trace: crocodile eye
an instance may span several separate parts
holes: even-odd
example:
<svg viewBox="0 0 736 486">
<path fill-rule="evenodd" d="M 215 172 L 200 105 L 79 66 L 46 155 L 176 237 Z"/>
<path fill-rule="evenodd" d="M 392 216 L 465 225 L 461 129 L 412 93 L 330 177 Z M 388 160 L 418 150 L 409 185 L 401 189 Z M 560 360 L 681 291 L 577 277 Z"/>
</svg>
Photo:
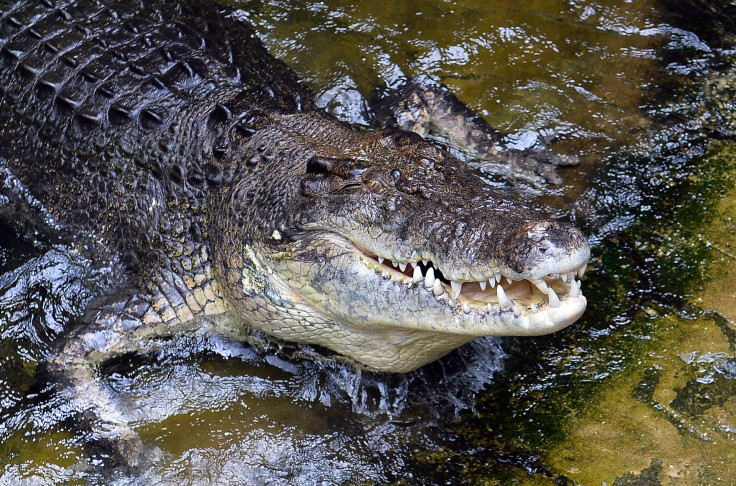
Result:
<svg viewBox="0 0 736 486">
<path fill-rule="evenodd" d="M 366 182 L 366 186 L 370 192 L 374 193 L 378 193 L 379 192 L 383 189 L 383 185 L 380 181 L 376 180 L 370 180 Z"/>
</svg>

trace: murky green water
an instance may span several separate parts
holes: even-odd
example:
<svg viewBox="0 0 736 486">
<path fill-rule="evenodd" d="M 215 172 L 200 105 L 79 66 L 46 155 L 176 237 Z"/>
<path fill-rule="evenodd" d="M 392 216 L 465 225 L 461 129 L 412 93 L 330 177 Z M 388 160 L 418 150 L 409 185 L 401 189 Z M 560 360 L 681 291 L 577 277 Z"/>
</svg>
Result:
<svg viewBox="0 0 736 486">
<path fill-rule="evenodd" d="M 731 484 L 736 476 L 736 222 L 736 143 L 729 141 L 736 131 L 733 5 L 716 2 L 696 11 L 689 2 L 540 1 L 454 2 L 273 2 L 241 1 L 239 15 L 255 24 L 272 52 L 292 65 L 313 89 L 321 105 L 347 121 L 361 125 L 371 122 L 367 107 L 377 87 L 394 87 L 410 76 L 426 76 L 444 83 L 464 102 L 499 128 L 513 133 L 521 146 L 547 142 L 555 150 L 580 156 L 581 167 L 562 173 L 564 183 L 541 190 L 489 178 L 489 182 L 518 192 L 585 229 L 593 244 L 593 261 L 582 286 L 590 305 L 582 321 L 555 335 L 531 339 L 482 339 L 407 377 L 360 374 L 344 364 L 295 358 L 298 351 L 185 336 L 159 355 L 112 363 L 103 378 L 119 394 L 121 407 L 147 443 L 163 454 L 153 469 L 133 478 L 120 472 L 108 478 L 92 468 L 105 454 L 90 446 L 73 410 L 61 398 L 39 364 L 54 342 L 98 289 L 110 284 L 108 270 L 71 255 L 68 249 L 0 225 L 0 484 L 377 484 Z"/>
</svg>

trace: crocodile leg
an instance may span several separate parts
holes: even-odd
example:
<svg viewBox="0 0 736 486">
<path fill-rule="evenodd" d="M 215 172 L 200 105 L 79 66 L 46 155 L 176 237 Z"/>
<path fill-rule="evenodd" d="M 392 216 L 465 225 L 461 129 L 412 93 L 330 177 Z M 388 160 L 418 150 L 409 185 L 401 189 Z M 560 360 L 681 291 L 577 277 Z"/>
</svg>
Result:
<svg viewBox="0 0 736 486">
<path fill-rule="evenodd" d="M 482 118 L 473 112 L 456 98 L 447 87 L 426 79 L 411 79 L 407 84 L 385 96 L 379 98 L 372 108 L 379 124 L 411 131 L 446 146 L 473 168 L 512 179 L 522 179 L 539 186 L 551 183 L 557 183 L 561 181 L 557 168 L 577 165 L 580 161 L 574 156 L 556 154 L 550 151 L 530 148 L 522 150 L 511 148 L 507 134 L 493 128 Z"/>
<path fill-rule="evenodd" d="M 161 348 L 164 338 L 181 335 L 188 332 L 229 334 L 221 329 L 221 322 L 230 322 L 217 316 L 227 315 L 227 305 L 216 287 L 208 286 L 199 294 L 199 289 L 191 290 L 176 281 L 179 277 L 170 272 L 157 271 L 153 284 L 144 291 L 133 288 L 90 306 L 82 320 L 90 323 L 77 329 L 67 338 L 62 349 L 48 359 L 48 368 L 64 387 L 63 392 L 78 411 L 92 434 L 90 443 L 111 457 L 113 467 L 121 467 L 131 470 L 140 470 L 158 454 L 144 445 L 126 418 L 121 406 L 121 398 L 101 382 L 100 370 L 106 361 L 131 353 L 150 354 Z"/>
</svg>

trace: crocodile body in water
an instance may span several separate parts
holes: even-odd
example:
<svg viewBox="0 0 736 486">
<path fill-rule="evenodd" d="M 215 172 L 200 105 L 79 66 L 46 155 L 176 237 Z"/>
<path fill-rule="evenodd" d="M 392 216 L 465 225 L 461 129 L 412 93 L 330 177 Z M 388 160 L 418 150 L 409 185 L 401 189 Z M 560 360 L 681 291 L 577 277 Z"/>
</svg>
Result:
<svg viewBox="0 0 736 486">
<path fill-rule="evenodd" d="M 84 388 L 91 364 L 126 352 L 144 350 L 147 340 L 195 328 L 203 317 L 227 316 L 225 333 L 237 337 L 246 326 L 285 340 L 324 346 L 377 371 L 408 372 L 481 335 L 542 335 L 569 325 L 583 313 L 586 303 L 576 279 L 587 263 L 590 248 L 582 234 L 567 224 L 548 220 L 497 193 L 465 168 L 457 159 L 416 135 L 396 129 L 357 132 L 316 109 L 307 90 L 290 69 L 267 53 L 251 28 L 203 0 L 146 0 L 124 1 L 67 0 L 1 1 L 0 8 L 0 170 L 3 174 L 2 193 L 17 216 L 30 220 L 29 206 L 45 216 L 45 225 L 72 239 L 96 257 L 116 259 L 124 269 L 118 290 L 95 301 L 53 362 Z"/>
</svg>

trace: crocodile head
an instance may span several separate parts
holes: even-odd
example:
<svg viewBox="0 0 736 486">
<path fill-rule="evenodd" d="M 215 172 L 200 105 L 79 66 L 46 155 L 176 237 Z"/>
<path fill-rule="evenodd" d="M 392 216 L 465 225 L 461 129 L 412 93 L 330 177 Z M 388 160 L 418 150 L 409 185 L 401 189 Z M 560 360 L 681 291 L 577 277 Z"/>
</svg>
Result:
<svg viewBox="0 0 736 486">
<path fill-rule="evenodd" d="M 567 224 L 543 219 L 517 202 L 501 197 L 493 188 L 467 171 L 456 159 L 414 135 L 398 132 L 362 134 L 360 149 L 341 150 L 339 155 L 312 154 L 293 169 L 289 182 L 278 188 L 279 198 L 229 207 L 223 211 L 247 213 L 244 224 L 251 228 L 235 234 L 261 234 L 260 238 L 238 239 L 231 247 L 240 245 L 228 279 L 231 297 L 255 327 L 285 339 L 323 345 L 376 370 L 408 371 L 433 360 L 477 336 L 540 335 L 561 329 L 579 318 L 587 305 L 576 277 L 582 276 L 589 257 L 589 245 L 581 232 Z M 252 210 L 254 204 L 266 206 L 267 220 Z"/>
</svg>

